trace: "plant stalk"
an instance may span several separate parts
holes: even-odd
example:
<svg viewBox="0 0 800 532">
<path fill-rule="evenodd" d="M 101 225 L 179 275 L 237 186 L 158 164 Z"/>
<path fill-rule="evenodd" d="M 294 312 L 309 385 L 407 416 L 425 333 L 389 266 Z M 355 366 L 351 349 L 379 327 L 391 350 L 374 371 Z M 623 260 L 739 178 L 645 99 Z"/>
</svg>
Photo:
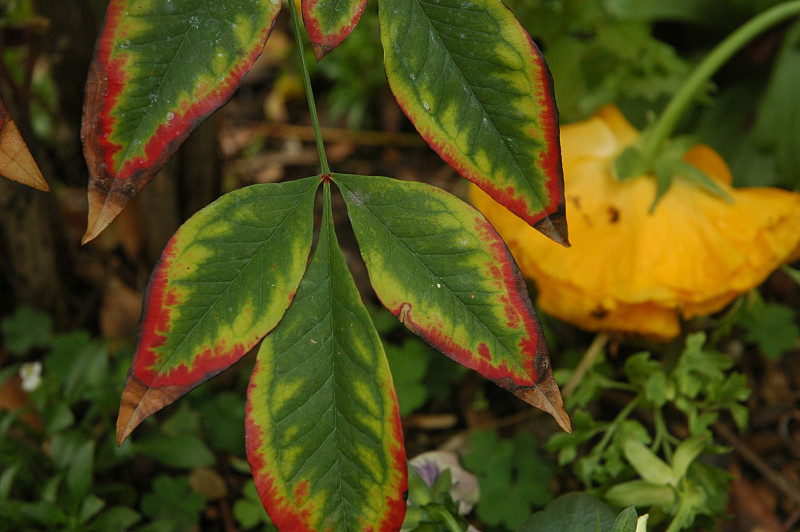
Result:
<svg viewBox="0 0 800 532">
<path fill-rule="evenodd" d="M 640 146 L 643 159 L 648 165 L 654 161 L 659 151 L 673 132 L 679 121 L 700 90 L 704 87 L 720 67 L 751 40 L 773 26 L 787 19 L 800 14 L 800 0 L 793 0 L 775 6 L 759 14 L 740 27 L 714 48 L 711 52 L 695 69 L 680 89 L 673 97 L 654 124 L 643 133 Z"/>
<path fill-rule="evenodd" d="M 579 364 L 567 383 L 562 389 L 562 395 L 564 398 L 571 396 L 577 386 L 585 375 L 591 368 L 609 340 L 609 336 L 605 333 L 598 333 L 584 355 Z"/>
<path fill-rule="evenodd" d="M 320 162 L 322 174 L 326 175 L 330 174 L 330 170 L 325 151 L 311 83 L 308 67 L 305 58 L 303 40 L 303 28 L 294 0 L 287 0 L 292 17 L 293 25 L 300 61 L 303 81 L 306 94 Z"/>
</svg>

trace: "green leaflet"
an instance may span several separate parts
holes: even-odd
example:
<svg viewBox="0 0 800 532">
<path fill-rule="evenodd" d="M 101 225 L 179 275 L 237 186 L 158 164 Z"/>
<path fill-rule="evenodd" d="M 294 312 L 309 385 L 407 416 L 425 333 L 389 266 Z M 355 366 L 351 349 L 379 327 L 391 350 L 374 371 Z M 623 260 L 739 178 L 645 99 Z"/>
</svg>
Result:
<svg viewBox="0 0 800 532">
<path fill-rule="evenodd" d="M 550 75 L 538 49 L 511 12 L 498 0 L 380 0 L 380 21 L 386 73 L 396 99 L 425 140 L 454 168 L 516 214 L 554 240 L 566 244 L 567 238 L 557 114 Z"/>
<path fill-rule="evenodd" d="M 383 304 L 413 331 L 449 357 L 487 377 L 524 400 L 550 413 L 565 430 L 569 430 L 569 421 L 551 371 L 546 344 L 519 271 L 505 244 L 489 223 L 477 210 L 442 190 L 426 184 L 400 181 L 384 177 L 333 174 L 332 179 L 342 190 L 356 237 L 368 270 L 372 286 Z"/>
<path fill-rule="evenodd" d="M 262 343 L 249 387 L 246 424 L 248 457 L 260 496 L 273 522 L 282 530 L 398 530 L 405 514 L 404 493 L 407 489 L 406 461 L 397 402 L 383 347 L 351 277 L 335 237 L 330 208 L 330 190 L 326 184 L 324 219 L 313 260 L 284 319 Z"/>
<path fill-rule="evenodd" d="M 368 0 L 302 0 L 302 10 L 304 23 L 312 44 L 316 60 L 319 61 L 349 35 L 359 20 Z"/>
<path fill-rule="evenodd" d="M 204 2 L 193 0 L 111 0 L 96 47 L 87 82 L 82 127 L 83 150 L 90 170 L 89 199 L 89 222 L 84 242 L 92 239 L 109 224 L 125 205 L 155 174 L 168 160 L 193 129 L 229 99 L 261 52 L 280 9 L 280 0 L 232 0 Z"/>
<path fill-rule="evenodd" d="M 145 418 L 238 360 L 278 323 L 290 303 L 304 272 L 312 240 L 314 196 L 321 179 L 316 176 L 281 184 L 254 185 L 225 195 L 190 218 L 171 238 L 149 281 L 135 355 L 123 394 L 117 429 L 120 442 Z"/>
</svg>

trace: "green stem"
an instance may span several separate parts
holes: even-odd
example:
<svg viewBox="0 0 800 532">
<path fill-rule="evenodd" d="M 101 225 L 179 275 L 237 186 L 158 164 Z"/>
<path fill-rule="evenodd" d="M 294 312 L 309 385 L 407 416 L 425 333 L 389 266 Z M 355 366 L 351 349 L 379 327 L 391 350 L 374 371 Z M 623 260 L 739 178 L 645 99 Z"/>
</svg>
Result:
<svg viewBox="0 0 800 532">
<path fill-rule="evenodd" d="M 439 519 L 441 524 L 443 524 L 449 532 L 461 532 L 462 528 L 451 514 L 447 511 L 434 506 L 430 506 L 426 508 L 428 512 Z"/>
<path fill-rule="evenodd" d="M 640 146 L 643 159 L 648 165 L 654 161 L 660 149 L 673 132 L 678 122 L 698 93 L 718 70 L 726 62 L 748 42 L 771 27 L 793 16 L 800 14 L 800 0 L 795 0 L 777 5 L 759 14 L 736 30 L 717 46 L 694 70 L 678 92 L 673 97 L 656 122 L 643 135 Z"/>
<path fill-rule="evenodd" d="M 562 389 L 562 396 L 566 398 L 572 395 L 572 394 L 585 375 L 591 368 L 607 343 L 609 339 L 608 335 L 604 333 L 598 333 L 581 360 L 579 364 L 567 383 Z"/>
<path fill-rule="evenodd" d="M 287 0 L 290 10 L 293 22 L 293 26 L 300 59 L 303 81 L 307 97 L 310 114 L 320 161 L 321 169 L 323 175 L 329 175 L 330 171 L 322 139 L 322 135 L 311 85 L 308 67 L 305 58 L 303 40 L 303 29 L 297 9 L 294 0 Z"/>
<path fill-rule="evenodd" d="M 657 453 L 662 446 L 666 458 L 668 462 L 672 462 L 672 448 L 668 440 L 668 435 L 669 435 L 663 415 L 663 411 L 659 408 L 655 408 L 654 413 L 655 436 L 651 449 Z"/>
<path fill-rule="evenodd" d="M 610 443 L 611 439 L 618 428 L 622 421 L 624 421 L 639 404 L 641 401 L 641 396 L 638 395 L 625 406 L 608 426 L 608 428 L 598 444 L 592 449 L 591 454 L 602 454 L 608 444 Z"/>
</svg>

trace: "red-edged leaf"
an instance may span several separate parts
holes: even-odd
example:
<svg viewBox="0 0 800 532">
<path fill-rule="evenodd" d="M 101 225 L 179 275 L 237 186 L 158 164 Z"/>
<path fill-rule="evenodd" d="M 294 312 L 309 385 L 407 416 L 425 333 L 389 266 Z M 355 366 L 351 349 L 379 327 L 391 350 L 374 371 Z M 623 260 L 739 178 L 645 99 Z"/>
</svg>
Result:
<svg viewBox="0 0 800 532">
<path fill-rule="evenodd" d="M 312 240 L 314 196 L 320 182 L 319 176 L 281 184 L 255 185 L 225 195 L 190 218 L 169 241 L 149 281 L 135 354 L 123 394 L 117 426 L 117 437 L 120 442 L 145 418 L 237 361 L 277 324 L 291 301 L 305 269 Z"/>
<path fill-rule="evenodd" d="M 366 6 L 367 0 L 302 0 L 302 9 L 303 21 L 311 41 L 316 60 L 320 61 L 323 57 L 345 39 L 357 24 Z"/>
<path fill-rule="evenodd" d="M 498 0 L 379 0 L 380 20 L 387 78 L 397 101 L 423 137 L 459 173 L 475 183 L 501 204 L 557 242 L 567 243 L 557 111 L 549 71 L 537 47 L 510 11 Z"/>
<path fill-rule="evenodd" d="M 465 366 L 475 370 L 529 403 L 550 413 L 565 430 L 570 430 L 570 423 L 551 370 L 546 344 L 520 273 L 506 245 L 488 222 L 477 210 L 442 190 L 426 184 L 400 181 L 387 178 L 334 174 L 333 179 L 343 192 L 350 218 L 374 289 L 383 304 L 415 333 L 448 356 Z"/>
<path fill-rule="evenodd" d="M 273 522 L 283 531 L 396 531 L 403 522 L 407 484 L 406 461 L 399 413 L 389 368 L 380 339 L 362 302 L 337 243 L 330 211 L 330 192 L 326 186 L 325 213 L 316 252 L 294 300 L 282 321 L 262 343 L 249 387 L 246 413 L 246 448 L 258 492 Z"/>
<path fill-rule="evenodd" d="M 143 187 L 168 160 L 193 129 L 230 98 L 262 50 L 280 8 L 280 0 L 228 0 L 216 2 L 199 2 L 195 0 L 111 0 L 91 65 L 86 90 L 82 128 L 85 155 L 90 170 L 88 227 L 83 242 L 89 241 L 111 222 L 128 201 Z"/>
<path fill-rule="evenodd" d="M 11 117 L 1 97 L 0 100 L 0 175 L 39 190 L 49 191 L 49 187 L 31 154 L 15 123 Z"/>
</svg>

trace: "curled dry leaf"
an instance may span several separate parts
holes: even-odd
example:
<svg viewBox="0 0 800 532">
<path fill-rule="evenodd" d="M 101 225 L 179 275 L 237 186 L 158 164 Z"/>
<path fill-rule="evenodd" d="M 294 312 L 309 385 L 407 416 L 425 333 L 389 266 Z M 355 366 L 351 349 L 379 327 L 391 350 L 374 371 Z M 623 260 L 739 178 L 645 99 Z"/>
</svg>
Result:
<svg viewBox="0 0 800 532">
<path fill-rule="evenodd" d="M 39 190 L 49 191 L 49 187 L 21 135 L 17 126 L 11 117 L 1 98 L 0 99 L 0 175 Z"/>
</svg>

